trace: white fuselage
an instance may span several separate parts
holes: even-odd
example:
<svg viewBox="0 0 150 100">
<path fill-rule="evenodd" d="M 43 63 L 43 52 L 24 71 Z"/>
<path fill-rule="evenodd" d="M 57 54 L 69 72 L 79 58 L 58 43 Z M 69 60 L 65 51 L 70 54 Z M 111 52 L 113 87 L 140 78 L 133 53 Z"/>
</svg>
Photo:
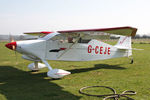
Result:
<svg viewBox="0 0 150 100">
<path fill-rule="evenodd" d="M 16 50 L 24 55 L 25 55 L 30 58 L 35 59 L 56 60 L 73 61 L 86 61 L 97 60 L 101 60 L 113 58 L 120 57 L 124 57 L 128 56 L 129 52 L 129 50 L 125 50 L 117 49 L 117 48 L 113 46 L 97 40 L 92 40 L 88 43 L 61 43 L 60 41 L 56 41 L 48 40 L 49 41 L 43 40 L 27 40 L 25 41 L 19 41 L 17 42 L 17 46 Z"/>
</svg>

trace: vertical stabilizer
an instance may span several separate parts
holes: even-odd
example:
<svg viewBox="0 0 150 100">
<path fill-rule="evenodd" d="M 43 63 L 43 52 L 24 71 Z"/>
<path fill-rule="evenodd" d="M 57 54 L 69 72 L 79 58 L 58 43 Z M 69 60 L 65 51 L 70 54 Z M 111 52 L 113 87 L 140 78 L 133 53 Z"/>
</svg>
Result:
<svg viewBox="0 0 150 100">
<path fill-rule="evenodd" d="M 127 50 L 125 51 L 129 54 L 127 55 L 128 57 L 132 55 L 132 51 L 131 42 L 131 36 L 121 36 L 118 42 L 114 47 L 118 47 L 116 48 L 120 49 Z"/>
<path fill-rule="evenodd" d="M 130 49 L 131 49 L 131 36 L 121 36 L 118 42 L 115 46 L 116 47 L 121 49 L 122 48 L 123 50 L 123 48 Z"/>
</svg>

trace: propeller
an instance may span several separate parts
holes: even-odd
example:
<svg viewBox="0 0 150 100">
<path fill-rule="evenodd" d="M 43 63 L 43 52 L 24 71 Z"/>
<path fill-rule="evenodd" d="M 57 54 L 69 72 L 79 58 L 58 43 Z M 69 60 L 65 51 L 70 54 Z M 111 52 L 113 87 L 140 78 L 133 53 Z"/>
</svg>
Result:
<svg viewBox="0 0 150 100">
<path fill-rule="evenodd" d="M 12 51 L 13 49 L 15 53 L 16 63 L 17 64 L 18 64 L 17 60 L 17 56 L 16 47 L 15 45 L 12 45 Z M 9 36 L 9 43 L 15 42 L 14 38 L 10 33 Z"/>
</svg>

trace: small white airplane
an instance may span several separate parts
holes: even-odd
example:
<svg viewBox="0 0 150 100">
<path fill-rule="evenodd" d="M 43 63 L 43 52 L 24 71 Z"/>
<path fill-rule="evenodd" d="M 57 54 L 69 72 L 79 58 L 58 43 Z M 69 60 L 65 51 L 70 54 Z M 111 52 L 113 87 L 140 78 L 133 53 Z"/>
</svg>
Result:
<svg viewBox="0 0 150 100">
<path fill-rule="evenodd" d="M 128 57 L 132 55 L 131 38 L 135 36 L 137 29 L 132 27 L 118 27 L 114 28 L 94 29 L 74 30 L 61 31 L 53 32 L 49 32 L 45 31 L 41 32 L 36 32 L 26 33 L 24 34 L 37 35 L 45 35 L 35 40 L 29 40 L 19 41 L 15 42 L 13 41 L 5 45 L 8 48 L 16 51 L 24 55 L 21 57 L 27 60 L 34 61 L 34 63 L 28 65 L 28 68 L 33 71 L 37 71 L 41 68 L 48 67 L 49 71 L 47 73 L 48 76 L 52 78 L 61 78 L 72 73 L 69 72 L 61 69 L 52 69 L 52 67 L 48 64 L 47 60 L 70 61 L 86 61 L 101 60 L 114 58 L 123 57 Z M 120 38 L 116 45 L 112 45 L 105 43 L 100 40 L 103 37 L 110 36 L 110 34 L 119 35 L 120 35 Z M 38 62 L 43 62 L 44 64 L 40 63 Z"/>
</svg>

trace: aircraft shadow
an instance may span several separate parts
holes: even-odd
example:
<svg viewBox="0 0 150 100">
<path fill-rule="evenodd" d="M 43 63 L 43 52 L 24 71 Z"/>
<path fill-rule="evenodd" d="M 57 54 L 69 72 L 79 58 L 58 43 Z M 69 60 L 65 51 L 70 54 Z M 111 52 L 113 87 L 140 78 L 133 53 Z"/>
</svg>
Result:
<svg viewBox="0 0 150 100">
<path fill-rule="evenodd" d="M 44 79 L 45 76 L 46 78 L 46 74 L 42 73 L 38 74 L 31 74 L 31 72 L 26 72 L 15 68 L 11 66 L 0 66 L 0 94 L 2 94 L 8 100 L 62 100 L 60 99 L 67 100 L 79 100 L 80 98 L 80 97 L 63 90 L 63 87 L 61 87 L 58 85 L 52 82 L 53 80 L 48 79 Z M 0 100 L 2 100 L 3 99 L 1 95 L 0 98 Z"/>
<path fill-rule="evenodd" d="M 103 69 L 111 69 L 120 70 L 124 70 L 127 68 L 121 67 L 119 66 L 121 65 L 116 65 L 102 64 L 97 64 L 93 67 L 89 68 L 80 68 L 78 69 L 66 70 L 69 71 L 73 74 L 76 73 L 86 72 L 94 70 Z"/>
</svg>

